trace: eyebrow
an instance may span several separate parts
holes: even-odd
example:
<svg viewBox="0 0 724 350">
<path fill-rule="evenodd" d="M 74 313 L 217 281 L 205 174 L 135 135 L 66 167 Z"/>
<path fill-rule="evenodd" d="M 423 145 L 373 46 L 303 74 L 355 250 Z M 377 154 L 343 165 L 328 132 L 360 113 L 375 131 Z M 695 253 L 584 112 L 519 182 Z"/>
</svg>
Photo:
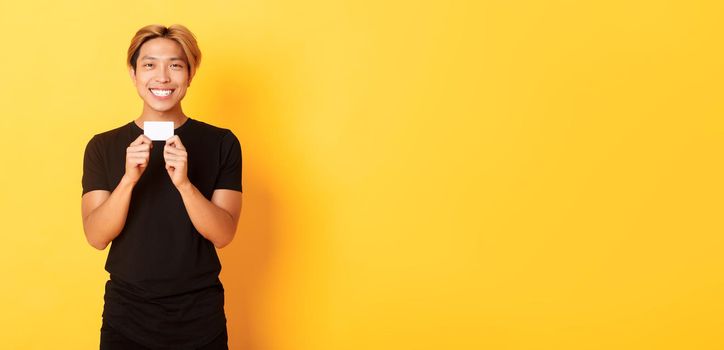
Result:
<svg viewBox="0 0 724 350">
<path fill-rule="evenodd" d="M 147 59 L 156 60 L 157 58 L 155 57 L 146 55 L 141 58 L 141 60 Z M 180 60 L 183 61 L 183 59 L 179 57 L 172 57 L 168 59 L 172 61 L 176 60 Z"/>
</svg>

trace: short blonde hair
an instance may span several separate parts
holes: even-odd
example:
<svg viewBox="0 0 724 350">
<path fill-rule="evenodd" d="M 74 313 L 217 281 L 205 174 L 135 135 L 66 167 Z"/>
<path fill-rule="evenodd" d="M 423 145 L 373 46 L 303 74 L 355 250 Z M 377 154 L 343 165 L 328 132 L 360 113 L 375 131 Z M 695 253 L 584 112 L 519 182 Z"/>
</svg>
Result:
<svg viewBox="0 0 724 350">
<path fill-rule="evenodd" d="M 189 77 L 193 77 L 200 64 L 201 56 L 201 52 L 199 48 L 195 37 L 189 29 L 182 25 L 178 24 L 174 24 L 168 27 L 157 24 L 152 24 L 139 29 L 134 36 L 128 49 L 127 58 L 127 65 L 131 67 L 136 71 L 136 65 L 141 46 L 147 41 L 156 38 L 165 38 L 173 40 L 180 44 L 186 56 L 189 75 Z"/>
</svg>

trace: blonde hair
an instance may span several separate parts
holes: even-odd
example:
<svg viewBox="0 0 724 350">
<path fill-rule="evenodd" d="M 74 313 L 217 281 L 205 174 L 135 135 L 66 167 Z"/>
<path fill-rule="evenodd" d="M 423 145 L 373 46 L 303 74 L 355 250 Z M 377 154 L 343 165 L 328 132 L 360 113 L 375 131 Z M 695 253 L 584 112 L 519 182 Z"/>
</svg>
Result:
<svg viewBox="0 0 724 350">
<path fill-rule="evenodd" d="M 193 77 L 200 63 L 201 57 L 201 52 L 199 48 L 195 37 L 189 29 L 182 25 L 178 24 L 174 24 L 168 27 L 157 24 L 152 24 L 139 29 L 134 36 L 128 49 L 127 58 L 127 65 L 131 67 L 136 71 L 136 65 L 141 46 L 147 41 L 156 38 L 165 38 L 173 40 L 180 44 L 186 56 L 189 75 L 189 77 Z"/>
</svg>

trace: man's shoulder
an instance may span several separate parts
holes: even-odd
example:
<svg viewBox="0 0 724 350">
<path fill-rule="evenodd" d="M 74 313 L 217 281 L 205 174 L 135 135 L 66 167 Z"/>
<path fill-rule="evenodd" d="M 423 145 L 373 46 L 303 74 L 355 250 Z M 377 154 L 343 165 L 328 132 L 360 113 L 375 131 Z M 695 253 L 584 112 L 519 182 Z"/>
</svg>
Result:
<svg viewBox="0 0 724 350">
<path fill-rule="evenodd" d="M 97 143 L 101 146 L 106 146 L 116 141 L 119 141 L 119 138 L 127 138 L 130 122 L 123 125 L 109 130 L 96 133 L 91 138 L 88 143 Z"/>
<path fill-rule="evenodd" d="M 95 134 L 94 137 L 100 139 L 106 139 L 115 137 L 115 136 L 128 130 L 130 123 L 127 123 L 123 125 L 109 130 L 100 132 Z"/>
<path fill-rule="evenodd" d="M 202 134 L 211 136 L 222 137 L 228 134 L 233 134 L 230 129 L 215 125 L 196 119 L 194 119 L 194 123 L 196 132 L 202 133 Z"/>
</svg>

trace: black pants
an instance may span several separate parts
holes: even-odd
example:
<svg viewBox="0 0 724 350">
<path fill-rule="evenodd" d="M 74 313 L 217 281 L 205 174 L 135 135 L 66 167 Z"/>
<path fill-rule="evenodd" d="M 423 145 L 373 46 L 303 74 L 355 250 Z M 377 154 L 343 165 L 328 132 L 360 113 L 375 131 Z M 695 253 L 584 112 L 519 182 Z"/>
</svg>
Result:
<svg viewBox="0 0 724 350">
<path fill-rule="evenodd" d="M 100 350 L 153 350 L 127 338 L 114 330 L 104 321 L 101 329 Z M 228 350 L 228 336 L 226 328 L 222 333 L 208 344 L 196 349 L 199 350 Z"/>
</svg>

